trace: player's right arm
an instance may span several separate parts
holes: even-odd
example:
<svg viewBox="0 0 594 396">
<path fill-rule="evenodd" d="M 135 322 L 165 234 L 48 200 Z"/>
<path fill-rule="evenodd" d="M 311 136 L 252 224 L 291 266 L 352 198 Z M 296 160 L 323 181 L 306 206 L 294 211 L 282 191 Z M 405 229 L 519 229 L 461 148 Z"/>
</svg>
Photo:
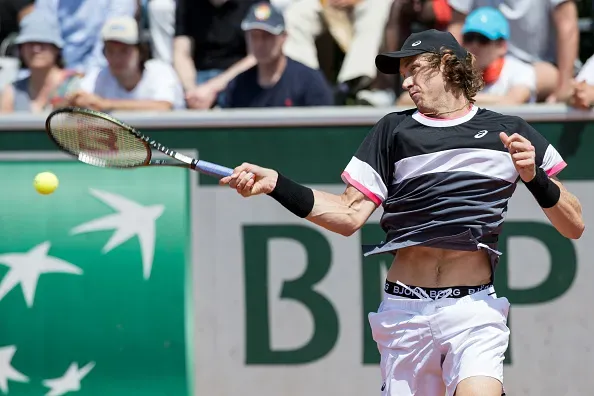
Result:
<svg viewBox="0 0 594 396">
<path fill-rule="evenodd" d="M 342 177 L 347 186 L 344 192 L 338 195 L 311 189 L 289 179 L 273 169 L 263 168 L 256 165 L 245 163 L 234 169 L 233 175 L 220 179 L 220 185 L 228 184 L 244 197 L 263 194 L 268 194 L 296 215 L 331 231 L 347 236 L 351 235 L 362 227 L 374 211 L 386 198 L 387 192 L 394 166 L 392 143 L 393 139 L 394 122 L 400 119 L 400 115 L 392 114 L 381 119 L 369 133 L 343 172 Z"/>
<path fill-rule="evenodd" d="M 238 191 L 242 196 L 247 197 L 263 194 L 268 194 L 276 199 L 286 208 L 296 215 L 333 232 L 346 236 L 350 236 L 362 227 L 378 205 L 350 184 L 341 195 L 339 195 L 312 189 L 300 185 L 286 178 L 273 169 L 263 168 L 253 164 L 245 163 L 234 169 L 234 175 L 221 179 L 220 184 L 227 184 Z"/>
</svg>

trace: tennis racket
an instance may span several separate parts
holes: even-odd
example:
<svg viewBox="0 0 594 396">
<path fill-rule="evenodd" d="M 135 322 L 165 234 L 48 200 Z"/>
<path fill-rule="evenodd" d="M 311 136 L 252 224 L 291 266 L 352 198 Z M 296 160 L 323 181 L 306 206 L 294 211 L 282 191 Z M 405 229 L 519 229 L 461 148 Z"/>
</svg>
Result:
<svg viewBox="0 0 594 396">
<path fill-rule="evenodd" d="M 101 112 L 79 107 L 65 107 L 54 111 L 47 117 L 45 128 L 51 140 L 63 151 L 75 157 L 80 161 L 94 166 L 112 168 L 132 168 L 148 166 L 173 166 L 191 169 L 214 177 L 221 178 L 233 174 L 232 169 L 186 156 L 166 147 L 121 121 Z M 155 150 L 168 156 L 172 159 L 151 159 Z"/>
</svg>

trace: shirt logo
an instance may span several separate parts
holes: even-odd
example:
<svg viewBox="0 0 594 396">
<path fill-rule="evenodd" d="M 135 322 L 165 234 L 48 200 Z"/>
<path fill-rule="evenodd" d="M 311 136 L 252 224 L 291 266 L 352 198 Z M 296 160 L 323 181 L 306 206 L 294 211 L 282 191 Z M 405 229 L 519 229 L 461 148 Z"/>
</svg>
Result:
<svg viewBox="0 0 594 396">
<path fill-rule="evenodd" d="M 474 137 L 475 138 L 481 138 L 485 136 L 488 132 L 487 130 L 482 130 L 478 132 Z"/>
<path fill-rule="evenodd" d="M 421 44 L 421 43 L 420 39 L 419 41 L 417 41 L 411 44 L 414 48 L 415 47 Z"/>
</svg>

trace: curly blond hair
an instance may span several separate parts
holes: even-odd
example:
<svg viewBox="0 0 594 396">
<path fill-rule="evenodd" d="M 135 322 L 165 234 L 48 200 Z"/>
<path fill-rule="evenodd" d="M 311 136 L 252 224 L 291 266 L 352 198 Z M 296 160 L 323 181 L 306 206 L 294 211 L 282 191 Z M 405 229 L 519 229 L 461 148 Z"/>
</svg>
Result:
<svg viewBox="0 0 594 396">
<path fill-rule="evenodd" d="M 439 54 L 433 53 L 426 54 L 426 58 L 432 68 L 439 69 L 443 63 L 443 73 L 445 81 L 451 84 L 455 87 L 461 90 L 470 103 L 474 103 L 476 94 L 484 87 L 484 82 L 482 72 L 476 66 L 476 58 L 470 53 L 463 59 L 458 58 L 451 49 L 442 48 Z"/>
</svg>

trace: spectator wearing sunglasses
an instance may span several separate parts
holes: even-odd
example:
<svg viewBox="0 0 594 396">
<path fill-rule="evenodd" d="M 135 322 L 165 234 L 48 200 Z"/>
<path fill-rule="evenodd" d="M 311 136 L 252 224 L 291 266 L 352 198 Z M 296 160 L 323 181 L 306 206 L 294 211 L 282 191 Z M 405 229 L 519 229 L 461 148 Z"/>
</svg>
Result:
<svg viewBox="0 0 594 396">
<path fill-rule="evenodd" d="M 536 101 L 536 74 L 533 66 L 519 60 L 508 53 L 507 47 L 510 31 L 508 21 L 498 9 L 490 7 L 483 7 L 475 10 L 468 15 L 462 28 L 463 46 L 476 57 L 476 66 L 483 72 L 483 79 L 486 85 L 476 96 L 476 104 L 481 105 L 512 105 L 532 102 Z M 398 105 L 410 105 L 412 102 L 409 96 L 405 94 L 398 101 Z"/>
</svg>

